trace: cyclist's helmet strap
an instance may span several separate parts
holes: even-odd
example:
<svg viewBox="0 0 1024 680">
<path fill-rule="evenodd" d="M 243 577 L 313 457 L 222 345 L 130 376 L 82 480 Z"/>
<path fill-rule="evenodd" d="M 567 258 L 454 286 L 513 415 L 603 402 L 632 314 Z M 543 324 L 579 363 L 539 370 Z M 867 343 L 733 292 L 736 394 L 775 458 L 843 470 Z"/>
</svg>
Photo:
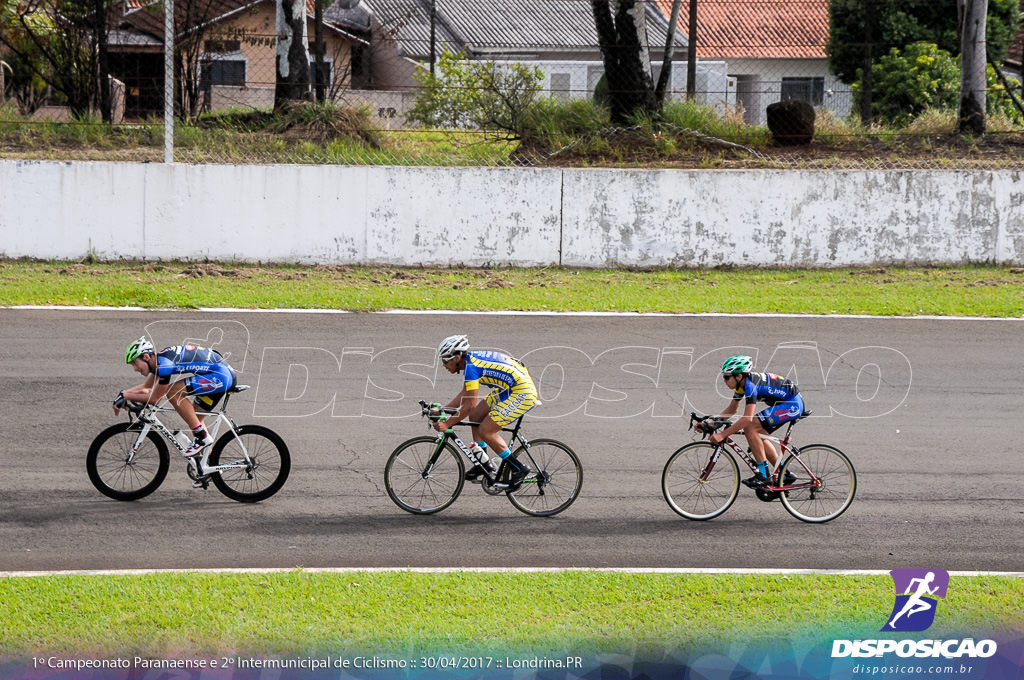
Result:
<svg viewBox="0 0 1024 680">
<path fill-rule="evenodd" d="M 447 361 L 459 353 L 466 353 L 469 349 L 469 342 L 467 336 L 463 335 L 453 335 L 442 340 L 438 347 L 438 355 L 442 361 Z"/>
<path fill-rule="evenodd" d="M 141 336 L 138 340 L 133 341 L 127 348 L 125 354 L 125 364 L 131 363 L 136 359 L 147 353 L 151 354 L 154 348 L 151 342 L 145 336 Z"/>
<path fill-rule="evenodd" d="M 721 368 L 721 374 L 733 374 L 748 373 L 752 370 L 753 362 L 752 356 L 738 355 L 727 358 Z"/>
</svg>

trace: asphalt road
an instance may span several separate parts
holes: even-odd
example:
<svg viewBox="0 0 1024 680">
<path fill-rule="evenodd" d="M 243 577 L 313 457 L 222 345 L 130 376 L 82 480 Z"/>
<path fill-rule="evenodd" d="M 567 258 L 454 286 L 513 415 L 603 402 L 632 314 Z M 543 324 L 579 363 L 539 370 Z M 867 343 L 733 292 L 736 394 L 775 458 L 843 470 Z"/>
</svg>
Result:
<svg viewBox="0 0 1024 680">
<path fill-rule="evenodd" d="M 0 444 L 0 571 L 260 567 L 530 567 L 888 569 L 899 567 L 1018 572 L 1024 536 L 1023 467 L 1016 432 L 1024 401 L 1019 382 L 1024 329 L 1022 320 L 880 319 L 799 317 L 609 316 L 77 311 L 1 309 L 0 319 L 0 399 L 5 419 Z M 257 422 L 280 432 L 293 452 L 293 471 L 282 492 L 260 504 L 238 504 L 210 490 L 192 490 L 182 460 L 173 460 L 169 479 L 150 497 L 130 504 L 109 500 L 92 488 L 83 466 L 93 436 L 115 421 L 109 401 L 139 378 L 121 362 L 125 344 L 145 332 L 161 347 L 191 339 L 217 345 L 254 389 L 232 399 L 230 410 L 239 423 Z M 585 471 L 582 495 L 570 509 L 555 518 L 539 519 L 520 514 L 504 497 L 490 497 L 471 484 L 453 506 L 436 516 L 412 516 L 395 507 L 384 491 L 381 474 L 389 451 L 406 438 L 427 433 L 416 400 L 447 400 L 459 390 L 459 379 L 433 366 L 433 347 L 452 332 L 468 332 L 475 346 L 501 348 L 527 360 L 545 403 L 527 423 L 528 436 L 563 439 L 581 455 Z M 794 519 L 777 503 L 762 503 L 745 490 L 727 514 L 708 522 L 691 522 L 672 513 L 660 494 L 660 471 L 671 452 L 691 439 L 685 416 L 692 409 L 717 412 L 727 400 L 716 370 L 725 356 L 743 351 L 756 353 L 758 367 L 796 375 L 814 416 L 796 427 L 798 443 L 830 443 L 848 452 L 858 471 L 859 489 L 852 508 L 832 523 L 810 526 Z"/>
</svg>

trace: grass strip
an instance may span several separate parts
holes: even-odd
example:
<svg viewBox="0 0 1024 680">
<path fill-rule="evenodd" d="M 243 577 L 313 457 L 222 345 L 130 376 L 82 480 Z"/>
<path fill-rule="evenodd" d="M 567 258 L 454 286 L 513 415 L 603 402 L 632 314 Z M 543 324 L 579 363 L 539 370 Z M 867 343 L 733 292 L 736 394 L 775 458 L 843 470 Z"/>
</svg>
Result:
<svg viewBox="0 0 1024 680">
<path fill-rule="evenodd" d="M 237 263 L 138 262 L 94 263 L 39 262 L 0 260 L 0 305 L 66 305 L 135 306 L 157 309 L 188 309 L 216 307 L 350 310 L 360 312 L 393 309 L 426 310 L 488 310 L 701 313 L 747 313 L 977 316 L 1018 318 L 1024 315 L 1024 268 L 1000 267 L 827 269 L 823 270 L 702 269 L 635 271 L 570 269 L 561 267 L 460 269 L 326 266 L 266 266 Z"/>
<path fill-rule="evenodd" d="M 452 653 L 657 653 L 667 650 L 696 651 L 763 642 L 801 646 L 830 645 L 833 638 L 875 637 L 893 603 L 892 582 L 888 575 L 748 575 L 644 574 L 577 571 L 528 573 L 308 572 L 298 570 L 266 573 L 164 573 L 141 575 L 61 575 L 0 579 L 0 617 L 5 626 L 0 655 L 8 659 L 44 653 L 99 657 L 122 654 L 171 658 L 192 654 L 310 655 L 347 652 L 403 654 Z M 1024 578 L 954 575 L 930 637 L 955 636 L 966 630 L 976 638 L 1024 631 L 1019 604 L 1024 595 Z"/>
</svg>

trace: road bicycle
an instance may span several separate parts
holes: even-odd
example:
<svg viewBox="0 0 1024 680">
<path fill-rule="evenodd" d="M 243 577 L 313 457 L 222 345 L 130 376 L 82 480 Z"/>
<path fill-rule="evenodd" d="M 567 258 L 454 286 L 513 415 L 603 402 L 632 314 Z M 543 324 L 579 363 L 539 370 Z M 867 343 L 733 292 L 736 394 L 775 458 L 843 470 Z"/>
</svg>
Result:
<svg viewBox="0 0 1024 680">
<path fill-rule="evenodd" d="M 385 467 L 385 487 L 390 498 L 402 509 L 415 514 L 432 514 L 443 510 L 456 501 L 465 486 L 465 469 L 464 458 L 476 465 L 477 457 L 455 431 L 454 426 L 475 426 L 480 424 L 461 420 L 434 436 L 415 437 L 399 445 L 390 456 Z M 486 467 L 479 479 L 482 489 L 489 495 L 506 494 L 513 506 L 526 514 L 536 516 L 553 516 L 568 508 L 580 494 L 583 478 L 582 466 L 576 453 L 564 443 L 551 439 L 527 440 L 521 432 L 523 418 L 519 417 L 513 425 L 502 429 L 509 437 L 513 446 L 518 445 L 509 458 L 529 465 L 531 472 L 517 488 L 510 488 L 508 482 L 511 465 L 503 459 L 495 472 Z M 434 422 L 443 421 L 457 409 L 437 409 L 420 400 L 423 416 Z"/>
<path fill-rule="evenodd" d="M 779 500 L 788 512 L 799 520 L 812 523 L 824 523 L 839 517 L 852 503 L 857 487 L 856 474 L 852 463 L 844 453 L 832 446 L 819 444 L 797 447 L 790 442 L 794 424 L 812 413 L 808 411 L 801 416 L 789 422 L 783 439 L 767 435 L 762 438 L 774 443 L 779 453 L 780 464 L 773 470 L 771 485 L 755 489 L 756 497 L 765 502 Z M 723 514 L 737 498 L 740 488 L 740 469 L 737 458 L 755 473 L 756 465 L 748 449 L 741 448 L 731 437 L 717 445 L 704 441 L 691 442 L 678 450 L 667 460 L 662 477 L 662 492 L 673 511 L 690 520 L 709 520 Z M 723 419 L 691 413 L 689 430 L 699 422 L 706 436 L 729 422 Z"/>
<path fill-rule="evenodd" d="M 237 385 L 226 392 L 219 408 L 211 411 L 197 411 L 197 415 L 207 416 L 205 423 L 210 437 L 215 442 L 200 455 L 186 458 L 188 477 L 206 489 L 211 481 L 218 490 L 230 499 L 242 502 L 257 502 L 271 497 L 283 487 L 290 470 L 290 453 L 283 439 L 271 429 L 257 425 L 237 425 L 225 411 L 231 394 L 249 389 L 248 385 Z M 169 428 L 160 420 L 160 415 L 174 411 L 165 400 L 156 405 L 125 402 L 129 422 L 111 426 L 100 433 L 91 444 L 86 457 L 86 466 L 91 483 L 104 495 L 119 501 L 132 501 L 145 497 L 157 489 L 168 474 L 170 458 L 167 442 L 182 454 L 192 442 L 191 432 Z M 216 437 L 223 427 L 226 431 L 220 439 Z"/>
</svg>

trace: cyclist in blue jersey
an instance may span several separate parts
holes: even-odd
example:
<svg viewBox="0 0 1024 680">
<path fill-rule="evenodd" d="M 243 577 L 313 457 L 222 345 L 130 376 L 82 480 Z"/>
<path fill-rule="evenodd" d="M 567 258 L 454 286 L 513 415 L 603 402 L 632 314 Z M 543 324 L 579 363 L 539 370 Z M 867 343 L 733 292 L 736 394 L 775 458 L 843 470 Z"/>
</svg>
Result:
<svg viewBox="0 0 1024 680">
<path fill-rule="evenodd" d="M 203 424 L 203 418 L 196 414 L 196 405 L 206 411 L 212 409 L 235 383 L 235 372 L 215 350 L 189 344 L 168 347 L 156 354 L 151 342 L 143 336 L 129 345 L 125 354 L 125 362 L 146 379 L 144 383 L 120 392 L 113 405 L 116 415 L 127 401 L 145 403 L 156 403 L 166 395 L 170 403 L 192 431 L 193 443 L 182 453 L 186 456 L 197 456 L 212 443 Z M 189 374 L 185 379 L 171 382 L 171 376 Z M 192 396 L 196 402 L 189 401 Z"/>
<path fill-rule="evenodd" d="M 745 401 L 743 415 L 723 430 L 710 436 L 711 443 L 718 444 L 732 434 L 742 431 L 757 465 L 757 474 L 743 481 L 749 488 L 761 488 L 770 484 L 771 471 L 775 468 L 779 455 L 773 444 L 761 437 L 773 432 L 785 423 L 803 415 L 805 408 L 803 399 L 796 384 L 790 380 L 772 373 L 752 371 L 753 361 L 750 356 L 732 356 L 724 362 L 721 369 L 723 380 L 733 392 L 730 402 L 719 417 L 728 419 L 738 412 L 740 401 Z M 767 408 L 755 413 L 757 402 L 764 402 Z"/>
<path fill-rule="evenodd" d="M 496 468 L 483 449 L 488 447 L 508 463 L 510 470 L 508 485 L 509 490 L 516 490 L 531 471 L 525 462 L 509 459 L 511 450 L 501 435 L 501 429 L 511 424 L 539 403 L 538 392 L 525 366 L 517 359 L 497 351 L 469 351 L 469 343 L 466 335 L 453 335 L 443 340 L 438 347 L 438 355 L 443 366 L 452 374 L 464 371 L 464 387 L 445 407 L 457 409 L 453 422 L 467 419 L 480 424 L 472 428 L 475 445 L 471 448 L 483 464 L 493 472 Z M 466 480 L 478 480 L 485 472 L 480 464 L 475 464 L 466 474 Z M 446 424 L 438 421 L 434 426 L 438 431 L 444 431 Z M 484 398 L 479 397 L 481 387 L 491 389 Z"/>
</svg>

